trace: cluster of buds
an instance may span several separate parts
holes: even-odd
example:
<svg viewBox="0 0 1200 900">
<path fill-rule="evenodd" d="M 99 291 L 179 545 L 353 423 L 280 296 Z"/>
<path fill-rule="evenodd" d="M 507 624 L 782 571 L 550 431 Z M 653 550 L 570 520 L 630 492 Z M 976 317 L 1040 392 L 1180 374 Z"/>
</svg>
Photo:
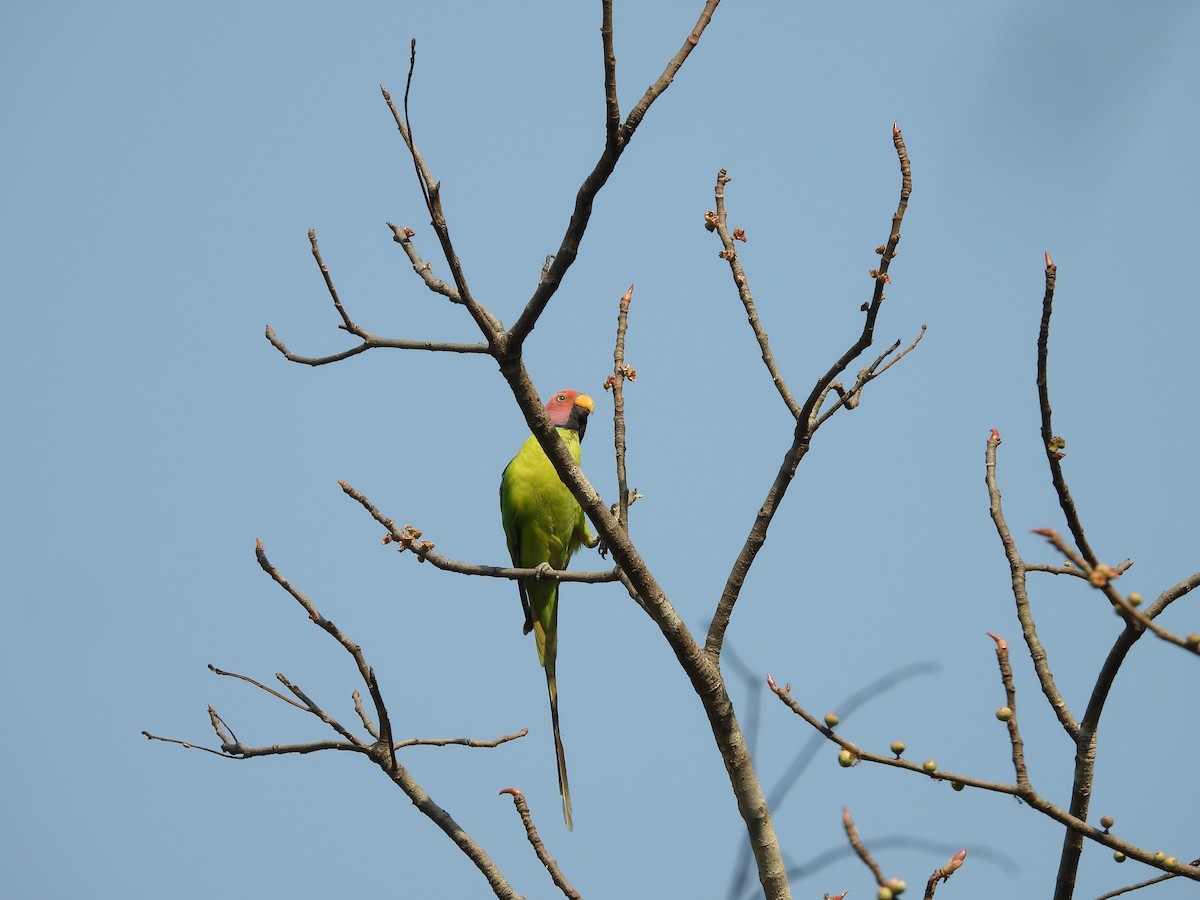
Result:
<svg viewBox="0 0 1200 900">
<path fill-rule="evenodd" d="M 606 391 L 612 390 L 616 387 L 618 376 L 626 380 L 633 382 L 637 380 L 637 372 L 633 367 L 623 363 L 614 374 L 607 376 L 603 384 L 603 389 Z"/>
<path fill-rule="evenodd" d="M 434 544 L 429 541 L 418 541 L 423 533 L 413 525 L 405 525 L 399 535 L 390 533 L 384 536 L 381 543 L 385 545 L 391 543 L 398 544 L 397 551 L 402 552 L 407 550 L 415 553 L 423 560 L 424 555 L 434 548 Z"/>
<path fill-rule="evenodd" d="M 868 271 L 870 277 L 887 284 L 891 284 L 890 276 L 885 272 L 881 272 L 875 268 Z"/>
<path fill-rule="evenodd" d="M 732 234 L 733 239 L 744 243 L 748 241 L 747 240 L 744 229 L 740 228 L 735 228 Z"/>
<path fill-rule="evenodd" d="M 705 220 L 704 225 L 707 231 L 712 232 L 716 230 L 719 220 L 717 213 L 711 210 L 705 213 L 704 220 Z"/>
<path fill-rule="evenodd" d="M 1094 587 L 1101 588 L 1105 587 L 1110 581 L 1118 577 L 1119 573 L 1109 566 L 1101 563 L 1094 567 L 1088 576 L 1088 580 Z"/>
<path fill-rule="evenodd" d="M 1047 449 L 1052 455 L 1054 459 L 1061 459 L 1065 457 L 1065 449 L 1066 443 L 1065 439 L 1060 436 L 1054 436 L 1048 444 Z"/>
</svg>

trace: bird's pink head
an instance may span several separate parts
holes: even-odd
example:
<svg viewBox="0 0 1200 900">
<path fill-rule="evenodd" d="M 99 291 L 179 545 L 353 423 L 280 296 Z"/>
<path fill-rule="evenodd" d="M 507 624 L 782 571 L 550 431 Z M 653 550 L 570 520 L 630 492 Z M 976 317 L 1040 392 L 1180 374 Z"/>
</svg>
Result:
<svg viewBox="0 0 1200 900">
<path fill-rule="evenodd" d="M 545 405 L 547 414 L 554 426 L 577 431 L 582 439 L 585 430 L 588 415 L 594 411 L 594 402 L 590 397 L 573 390 L 562 390 L 555 393 Z"/>
</svg>

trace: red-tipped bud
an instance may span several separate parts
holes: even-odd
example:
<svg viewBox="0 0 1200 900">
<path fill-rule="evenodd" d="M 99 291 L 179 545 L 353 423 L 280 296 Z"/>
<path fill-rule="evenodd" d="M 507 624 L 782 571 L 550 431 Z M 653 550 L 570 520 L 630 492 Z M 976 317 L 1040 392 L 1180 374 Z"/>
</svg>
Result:
<svg viewBox="0 0 1200 900">
<path fill-rule="evenodd" d="M 962 866 L 967 854 L 966 850 L 962 849 L 951 858 L 946 865 L 942 867 L 940 871 L 943 877 L 947 878 Z"/>
</svg>

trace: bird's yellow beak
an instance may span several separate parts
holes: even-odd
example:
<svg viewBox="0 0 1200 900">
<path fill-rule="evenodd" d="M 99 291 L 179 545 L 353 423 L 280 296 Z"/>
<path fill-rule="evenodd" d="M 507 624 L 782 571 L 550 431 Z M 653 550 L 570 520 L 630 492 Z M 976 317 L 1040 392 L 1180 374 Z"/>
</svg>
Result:
<svg viewBox="0 0 1200 900">
<path fill-rule="evenodd" d="M 594 402 L 591 397 L 581 394 L 575 398 L 574 405 L 585 408 L 589 414 L 594 412 Z"/>
</svg>

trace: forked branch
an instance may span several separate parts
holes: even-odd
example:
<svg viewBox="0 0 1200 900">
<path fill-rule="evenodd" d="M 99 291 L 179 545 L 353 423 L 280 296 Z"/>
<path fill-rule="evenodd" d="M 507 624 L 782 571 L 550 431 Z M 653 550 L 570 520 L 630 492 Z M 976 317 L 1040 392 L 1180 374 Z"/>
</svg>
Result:
<svg viewBox="0 0 1200 900">
<path fill-rule="evenodd" d="M 866 305 L 866 319 L 859 337 L 818 380 L 806 400 L 794 414 L 796 421 L 792 444 L 787 450 L 731 570 L 717 604 L 706 638 L 705 652 L 718 660 L 733 610 L 754 560 L 765 543 L 769 527 L 780 506 L 802 460 L 809 450 L 816 431 L 829 416 L 820 417 L 821 406 L 840 375 L 872 344 L 876 320 L 884 297 L 884 285 L 890 282 L 888 271 L 900 239 L 900 230 L 912 188 L 911 167 L 900 129 L 894 125 L 892 137 L 901 172 L 900 196 L 887 241 L 876 250 L 881 256 L 879 268 L 871 271 L 874 287 L 870 301 Z M 764 333 L 760 325 L 745 277 L 730 243 L 722 253 L 728 260 L 731 251 L 735 258 L 730 260 L 735 282 L 769 371 L 790 411 L 796 404 L 779 374 Z M 854 406 L 864 384 L 881 372 L 879 365 L 885 357 L 899 347 L 899 342 L 859 375 L 854 389 L 838 398 L 837 406 Z M 723 170 L 717 178 L 717 188 L 723 192 L 718 205 L 722 212 L 707 220 L 722 236 L 723 245 L 729 232 L 727 221 L 723 219 L 724 208 L 723 186 L 729 181 Z M 919 338 L 898 359 L 914 348 Z"/>
</svg>

